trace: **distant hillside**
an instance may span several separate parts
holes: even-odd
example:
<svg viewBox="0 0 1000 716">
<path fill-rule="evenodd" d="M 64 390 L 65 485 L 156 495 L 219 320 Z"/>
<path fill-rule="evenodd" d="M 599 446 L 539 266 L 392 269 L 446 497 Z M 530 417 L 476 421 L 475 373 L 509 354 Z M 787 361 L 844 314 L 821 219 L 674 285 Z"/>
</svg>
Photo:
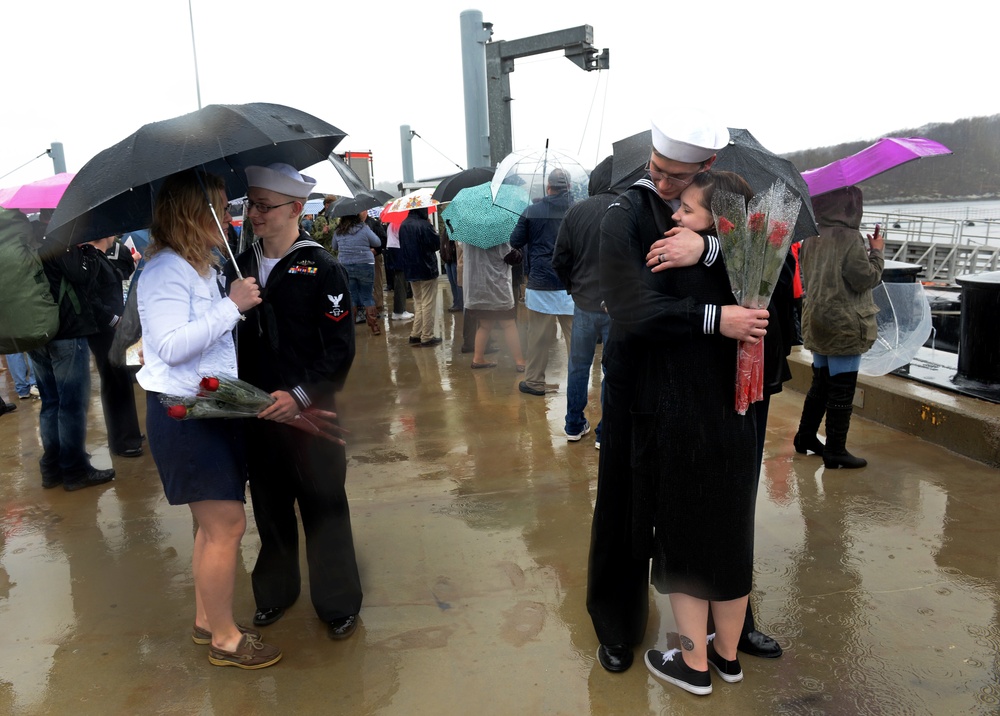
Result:
<svg viewBox="0 0 1000 716">
<path fill-rule="evenodd" d="M 987 117 L 969 118 L 946 124 L 931 124 L 919 128 L 898 130 L 885 135 L 894 137 L 921 136 L 940 142 L 952 150 L 953 154 L 914 161 L 891 170 L 860 184 L 867 202 L 909 202 L 972 199 L 990 199 L 1000 197 L 1000 114 Z M 801 171 L 819 167 L 859 151 L 877 141 L 877 137 L 870 140 L 806 150 L 784 155 Z"/>
</svg>

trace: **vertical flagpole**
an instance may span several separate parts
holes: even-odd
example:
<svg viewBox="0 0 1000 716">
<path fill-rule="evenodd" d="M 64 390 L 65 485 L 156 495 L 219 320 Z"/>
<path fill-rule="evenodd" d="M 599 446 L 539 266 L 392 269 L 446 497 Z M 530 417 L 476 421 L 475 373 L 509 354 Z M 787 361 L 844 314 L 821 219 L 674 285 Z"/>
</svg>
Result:
<svg viewBox="0 0 1000 716">
<path fill-rule="evenodd" d="M 192 49 L 193 53 L 195 74 L 197 99 L 198 109 L 202 109 L 202 105 L 200 93 L 200 84 L 197 59 L 196 46 L 193 19 L 192 0 L 188 0 L 189 8 L 189 18 L 192 40 Z"/>
</svg>

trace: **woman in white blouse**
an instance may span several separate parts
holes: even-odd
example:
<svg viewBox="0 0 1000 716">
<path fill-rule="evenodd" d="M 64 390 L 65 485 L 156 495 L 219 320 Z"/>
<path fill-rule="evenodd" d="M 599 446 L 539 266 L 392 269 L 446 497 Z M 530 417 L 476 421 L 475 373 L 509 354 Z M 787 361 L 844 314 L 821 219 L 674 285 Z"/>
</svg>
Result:
<svg viewBox="0 0 1000 716">
<path fill-rule="evenodd" d="M 220 211 L 223 228 L 230 222 L 224 186 L 220 178 L 191 171 L 171 175 L 164 183 L 156 199 L 146 264 L 136 291 L 142 330 L 144 363 L 136 378 L 147 393 L 147 437 L 169 504 L 188 504 L 197 524 L 192 561 L 195 587 L 196 612 L 192 638 L 197 644 L 210 644 L 209 659 L 212 664 L 252 669 L 267 667 L 281 659 L 281 651 L 260 641 L 260 632 L 236 624 L 231 611 L 239 546 L 247 524 L 244 509 L 246 473 L 237 421 L 218 419 L 177 420 L 168 417 L 159 395 L 194 396 L 203 376 L 236 375 L 236 354 L 231 331 L 243 313 L 261 302 L 255 278 L 232 282 L 228 297 L 220 281 L 215 249 L 223 249 L 224 239 L 212 215 L 209 200 Z"/>
</svg>

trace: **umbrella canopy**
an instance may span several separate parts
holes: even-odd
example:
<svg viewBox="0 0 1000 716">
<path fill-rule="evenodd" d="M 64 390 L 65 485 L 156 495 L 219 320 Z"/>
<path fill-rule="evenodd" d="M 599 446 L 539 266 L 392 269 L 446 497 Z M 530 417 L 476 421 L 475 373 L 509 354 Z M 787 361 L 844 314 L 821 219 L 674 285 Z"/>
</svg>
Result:
<svg viewBox="0 0 1000 716">
<path fill-rule="evenodd" d="M 223 177 L 229 196 L 243 196 L 247 190 L 245 172 L 247 166 L 284 162 L 301 169 L 325 160 L 346 134 L 329 123 L 294 108 L 264 103 L 241 105 L 210 105 L 186 115 L 145 125 L 132 135 L 99 153 L 84 166 L 69 185 L 48 227 L 48 239 L 69 245 L 149 226 L 156 194 L 165 177 L 183 170 L 197 168 Z"/>
<path fill-rule="evenodd" d="M 521 193 L 523 203 L 518 210 L 511 210 L 494 204 L 491 185 L 488 181 L 480 185 L 460 190 L 454 198 L 442 211 L 441 216 L 448 228 L 449 237 L 454 240 L 486 249 L 508 242 L 512 232 L 518 221 L 520 212 L 528 205 L 526 194 Z"/>
<path fill-rule="evenodd" d="M 837 189 L 857 184 L 902 164 L 924 157 L 952 154 L 951 150 L 939 143 L 925 138 L 917 137 L 895 138 L 881 138 L 874 144 L 857 153 L 833 162 L 822 167 L 805 171 L 802 175 L 808 185 L 811 195 L 815 196 Z"/>
<path fill-rule="evenodd" d="M 780 180 L 789 187 L 802 203 L 793 234 L 793 241 L 819 234 L 810 200 L 810 193 L 801 175 L 791 162 L 776 155 L 762 146 L 747 129 L 729 128 L 730 140 L 726 147 L 719 151 L 711 169 L 730 171 L 740 175 L 746 180 L 755 194 L 766 192 L 775 182 Z M 625 190 L 646 172 L 652 146 L 651 131 L 647 130 L 613 143 L 612 182 L 613 190 L 620 192 Z"/>
<path fill-rule="evenodd" d="M 801 175 L 792 162 L 777 155 L 763 147 L 747 129 L 729 128 L 730 140 L 726 147 L 720 150 L 712 169 L 735 172 L 746 180 L 755 194 L 765 192 L 777 181 L 784 183 L 797 198 L 801 200 L 801 205 L 792 235 L 792 241 L 801 240 L 819 234 L 808 188 Z"/>
<path fill-rule="evenodd" d="M 304 215 L 315 215 L 322 212 L 324 199 L 309 199 L 305 204 L 301 213 Z"/>
<path fill-rule="evenodd" d="M 651 130 L 646 130 L 620 140 L 613 142 L 611 187 L 614 192 L 620 193 L 626 190 L 637 180 L 641 178 L 646 174 L 652 147 Z"/>
<path fill-rule="evenodd" d="M 18 186 L 0 189 L 0 207 L 11 209 L 19 209 L 26 213 L 30 213 L 45 209 L 55 209 L 75 174 L 63 172 L 37 181 Z"/>
<path fill-rule="evenodd" d="M 443 179 L 434 190 L 432 197 L 441 203 L 450 202 L 463 189 L 479 185 L 492 180 L 495 172 L 495 167 L 474 167 L 456 173 Z"/>
<path fill-rule="evenodd" d="M 519 215 L 524 207 L 520 205 L 522 196 L 527 196 L 528 201 L 536 201 L 546 196 L 546 187 L 554 170 L 562 170 L 568 179 L 568 190 L 574 202 L 588 197 L 589 170 L 585 169 L 581 161 L 569 153 L 547 146 L 543 149 L 515 150 L 499 163 L 491 181 L 491 191 L 495 204 Z"/>
<path fill-rule="evenodd" d="M 330 154 L 325 160 L 307 167 L 305 173 L 317 180 L 316 187 L 310 196 L 318 194 L 329 195 L 340 197 L 352 197 L 363 191 L 367 191 L 367 186 L 364 182 L 347 163 L 336 154 Z"/>
<path fill-rule="evenodd" d="M 871 376 L 882 376 L 911 362 L 930 335 L 932 328 L 932 320 L 930 304 L 921 283 L 888 283 L 882 282 L 872 290 L 872 297 L 879 311 L 876 317 L 878 332 L 875 343 L 862 357 L 859 372 Z"/>
<path fill-rule="evenodd" d="M 345 197 L 338 200 L 333 203 L 330 209 L 333 217 L 341 217 L 360 214 L 376 207 L 380 207 L 382 203 L 378 198 L 366 192 L 360 192 L 354 197 Z"/>
<path fill-rule="evenodd" d="M 403 220 L 412 208 L 426 208 L 431 213 L 436 210 L 436 206 L 439 202 L 432 197 L 433 192 L 432 188 L 422 188 L 393 200 L 385 205 L 379 219 L 384 223 L 393 223 Z"/>
</svg>

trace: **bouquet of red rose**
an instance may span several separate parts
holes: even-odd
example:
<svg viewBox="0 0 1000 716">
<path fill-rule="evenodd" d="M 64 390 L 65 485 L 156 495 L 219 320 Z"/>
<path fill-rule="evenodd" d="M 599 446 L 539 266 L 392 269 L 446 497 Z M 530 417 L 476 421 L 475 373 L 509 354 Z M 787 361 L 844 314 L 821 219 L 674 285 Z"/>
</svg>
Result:
<svg viewBox="0 0 1000 716">
<path fill-rule="evenodd" d="M 205 418 L 253 418 L 276 401 L 272 395 L 251 384 L 231 376 L 221 375 L 202 377 L 197 395 L 192 397 L 161 395 L 159 400 L 166 407 L 168 416 L 179 420 Z M 325 439 L 343 444 L 343 440 L 337 436 L 345 431 L 335 423 L 336 414 L 310 406 L 299 413 L 294 420 L 286 424 Z"/>
<path fill-rule="evenodd" d="M 184 397 L 161 394 L 160 400 L 167 408 L 167 412 L 170 417 L 178 419 L 253 417 L 276 401 L 272 396 L 260 389 L 235 377 L 221 375 L 202 377 L 198 394 L 193 397 Z"/>
<path fill-rule="evenodd" d="M 747 206 L 743 196 L 723 191 L 714 192 L 712 210 L 732 290 L 739 305 L 750 308 L 767 308 L 792 239 L 792 233 L 802 202 L 781 182 L 775 182 L 765 193 L 756 195 Z M 738 345 L 738 355 L 735 408 L 740 415 L 745 414 L 750 404 L 763 399 L 763 341 L 750 345 L 741 341 Z"/>
</svg>

